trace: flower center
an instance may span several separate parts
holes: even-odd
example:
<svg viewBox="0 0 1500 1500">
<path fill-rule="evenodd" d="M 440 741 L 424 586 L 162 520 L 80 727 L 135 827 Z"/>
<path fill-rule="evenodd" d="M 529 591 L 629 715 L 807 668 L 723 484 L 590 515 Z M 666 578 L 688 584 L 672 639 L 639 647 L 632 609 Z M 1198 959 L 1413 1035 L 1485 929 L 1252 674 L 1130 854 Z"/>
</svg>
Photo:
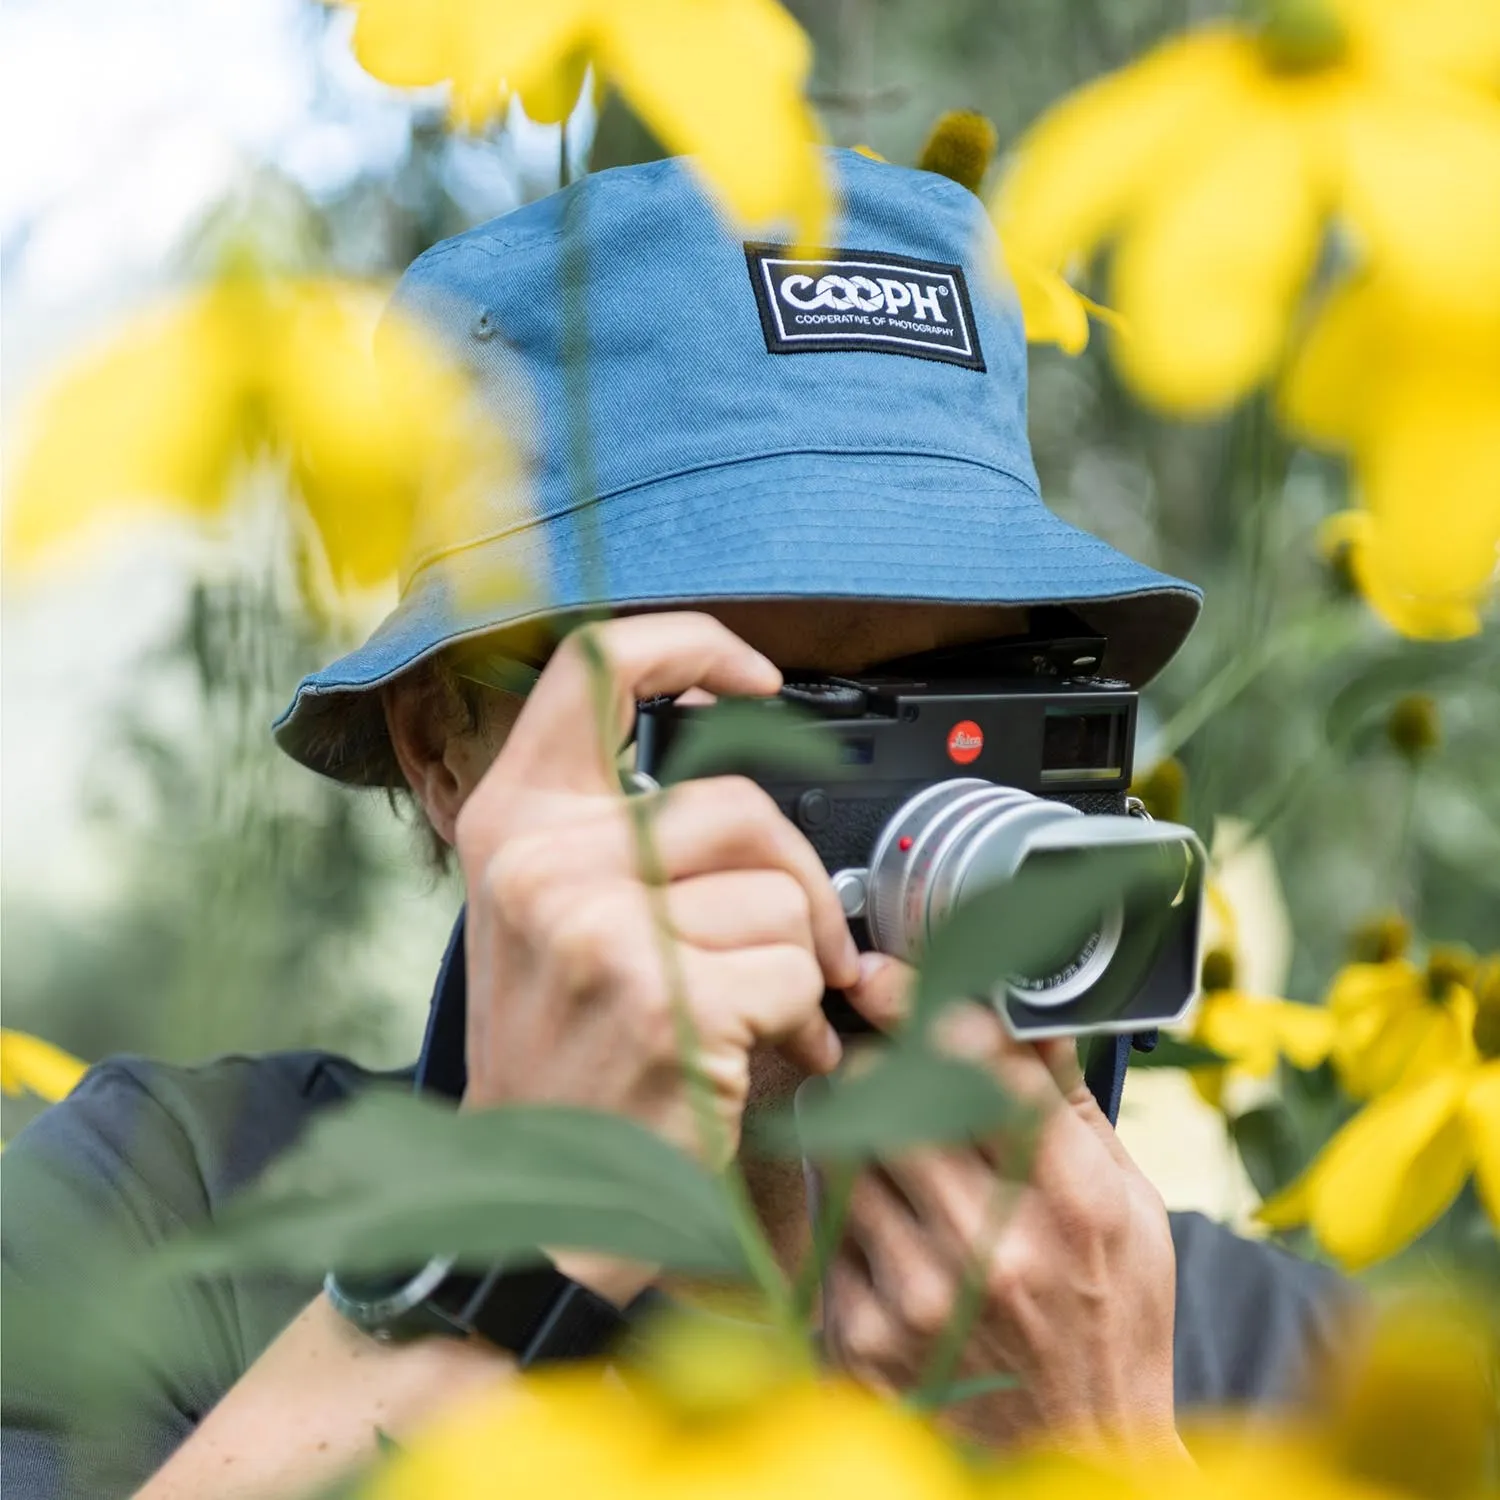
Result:
<svg viewBox="0 0 1500 1500">
<path fill-rule="evenodd" d="M 1201 985 L 1205 992 L 1230 990 L 1234 987 L 1236 976 L 1236 966 L 1233 954 L 1225 948 L 1213 948 L 1204 956 L 1201 973 Z"/>
<path fill-rule="evenodd" d="M 1399 958 L 1405 953 L 1411 938 L 1410 928 L 1403 918 L 1395 913 L 1388 913 L 1370 919 L 1355 929 L 1350 938 L 1351 955 L 1356 962 L 1385 963 Z"/>
<path fill-rule="evenodd" d="M 1476 1011 L 1473 1028 L 1473 1039 L 1480 1056 L 1487 1060 L 1500 1059 L 1500 956 L 1494 956 L 1488 960 L 1475 985 Z"/>
<path fill-rule="evenodd" d="M 1473 955 L 1463 948 L 1453 946 L 1435 947 L 1430 953 L 1426 970 L 1426 982 L 1429 995 L 1435 1002 L 1444 1002 L 1455 986 L 1472 989 L 1476 979 L 1477 963 Z"/>
<path fill-rule="evenodd" d="M 1259 0 L 1254 9 L 1259 16 L 1258 39 L 1262 55 L 1274 71 L 1299 73 L 1322 69 L 1340 60 L 1345 52 L 1347 38 L 1342 24 L 1327 0 Z"/>
</svg>

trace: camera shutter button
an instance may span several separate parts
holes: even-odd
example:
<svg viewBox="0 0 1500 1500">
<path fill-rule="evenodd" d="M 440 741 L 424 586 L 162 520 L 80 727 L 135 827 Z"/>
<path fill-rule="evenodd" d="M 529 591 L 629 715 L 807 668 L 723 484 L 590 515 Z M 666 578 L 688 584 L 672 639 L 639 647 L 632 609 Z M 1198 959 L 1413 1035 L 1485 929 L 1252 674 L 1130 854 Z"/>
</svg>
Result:
<svg viewBox="0 0 1500 1500">
<path fill-rule="evenodd" d="M 804 792 L 798 797 L 795 808 L 797 822 L 805 829 L 820 827 L 828 822 L 832 813 L 831 802 L 826 792 L 820 789 L 814 788 Z"/>
</svg>

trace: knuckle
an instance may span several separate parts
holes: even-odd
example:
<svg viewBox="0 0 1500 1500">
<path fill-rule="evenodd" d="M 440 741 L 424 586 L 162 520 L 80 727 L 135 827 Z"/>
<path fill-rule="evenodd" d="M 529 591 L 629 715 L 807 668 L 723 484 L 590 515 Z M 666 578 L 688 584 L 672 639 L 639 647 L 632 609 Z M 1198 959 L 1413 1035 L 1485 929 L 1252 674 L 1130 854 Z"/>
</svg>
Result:
<svg viewBox="0 0 1500 1500">
<path fill-rule="evenodd" d="M 953 1291 L 944 1278 L 935 1273 L 910 1275 L 903 1284 L 900 1297 L 900 1313 L 905 1324 L 917 1334 L 929 1338 L 938 1334 L 945 1328 L 953 1313 L 954 1305 Z"/>
<path fill-rule="evenodd" d="M 993 1252 L 985 1269 L 985 1294 L 991 1305 L 1008 1310 L 1019 1308 L 1028 1300 L 1031 1286 L 1031 1270 L 1026 1257 L 1013 1246 L 1003 1244 Z"/>
<path fill-rule="evenodd" d="M 727 819 L 748 832 L 771 826 L 774 820 L 781 820 L 781 813 L 773 798 L 755 781 L 744 775 L 729 775 L 714 779 L 712 785 L 718 805 Z"/>
<path fill-rule="evenodd" d="M 631 939 L 629 905 L 624 892 L 581 895 L 579 900 L 558 905 L 547 924 L 543 939 L 555 965 L 576 984 L 588 984 L 632 978 L 636 945 Z"/>
<path fill-rule="evenodd" d="M 543 865 L 533 840 L 524 837 L 510 840 L 491 856 L 485 867 L 483 877 L 483 895 L 490 905 L 512 923 L 524 923 L 533 912 L 537 898 L 545 882 Z"/>
</svg>

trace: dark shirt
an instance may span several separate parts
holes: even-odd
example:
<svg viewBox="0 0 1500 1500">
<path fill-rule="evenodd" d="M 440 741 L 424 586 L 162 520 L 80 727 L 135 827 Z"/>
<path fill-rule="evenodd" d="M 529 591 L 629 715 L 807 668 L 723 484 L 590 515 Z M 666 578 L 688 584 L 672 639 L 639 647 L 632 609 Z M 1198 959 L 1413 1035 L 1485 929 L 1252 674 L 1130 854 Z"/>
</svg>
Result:
<svg viewBox="0 0 1500 1500">
<path fill-rule="evenodd" d="M 90 1268 L 112 1252 L 148 1251 L 182 1228 L 214 1219 L 230 1196 L 294 1139 L 314 1112 L 346 1098 L 374 1075 L 331 1054 L 305 1052 L 223 1059 L 191 1069 L 120 1058 L 95 1067 L 67 1100 L 41 1114 L 4 1152 L 3 1273 L 6 1315 L 54 1305 L 44 1300 L 76 1278 L 80 1294 L 42 1317 L 48 1335 L 66 1351 L 91 1338 L 87 1300 L 102 1293 Z M 7 1500 L 127 1496 L 158 1468 L 318 1290 L 315 1280 L 255 1273 L 177 1281 L 151 1311 L 152 1339 L 110 1376 L 121 1401 L 104 1421 L 85 1422 L 75 1386 L 58 1385 L 25 1329 L 3 1366 L 3 1468 Z M 1178 1262 L 1175 1371 L 1178 1412 L 1230 1403 L 1263 1405 L 1295 1398 L 1313 1363 L 1336 1337 L 1351 1295 L 1339 1278 L 1267 1245 L 1246 1241 L 1197 1214 L 1171 1215 Z"/>
</svg>

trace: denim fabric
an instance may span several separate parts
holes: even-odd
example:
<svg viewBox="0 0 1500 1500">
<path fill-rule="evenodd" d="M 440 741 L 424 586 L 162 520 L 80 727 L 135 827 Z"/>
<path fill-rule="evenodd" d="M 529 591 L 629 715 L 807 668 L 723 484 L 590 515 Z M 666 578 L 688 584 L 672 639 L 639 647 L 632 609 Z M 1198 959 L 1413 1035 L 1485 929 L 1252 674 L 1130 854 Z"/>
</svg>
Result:
<svg viewBox="0 0 1500 1500">
<path fill-rule="evenodd" d="M 1111 638 L 1110 669 L 1142 682 L 1159 670 L 1191 628 L 1201 601 L 1196 588 L 1143 566 L 1055 518 L 1041 501 L 1026 430 L 1026 346 L 1015 294 L 998 270 L 994 239 L 978 199 L 944 178 L 831 151 L 842 207 L 830 236 L 837 247 L 962 267 L 984 370 L 884 349 L 768 351 L 742 239 L 729 230 L 680 159 L 605 172 L 430 249 L 406 272 L 396 300 L 432 323 L 477 375 L 488 405 L 528 456 L 529 487 L 492 494 L 472 536 L 422 535 L 405 574 L 400 605 L 364 646 L 305 681 L 276 731 L 287 752 L 325 771 L 308 745 L 313 721 L 450 642 L 594 603 L 796 596 L 1027 604 L 1071 602 Z"/>
</svg>

